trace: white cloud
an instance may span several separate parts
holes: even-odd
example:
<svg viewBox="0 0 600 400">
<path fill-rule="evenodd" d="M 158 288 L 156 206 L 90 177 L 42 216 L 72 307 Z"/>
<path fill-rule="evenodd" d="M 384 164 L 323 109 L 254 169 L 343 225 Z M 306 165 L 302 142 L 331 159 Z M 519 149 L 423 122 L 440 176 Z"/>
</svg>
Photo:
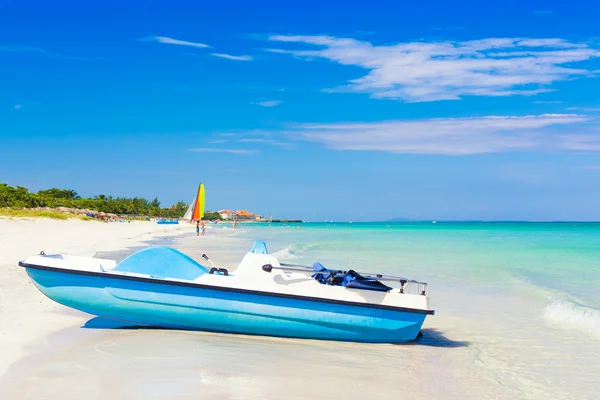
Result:
<svg viewBox="0 0 600 400">
<path fill-rule="evenodd" d="M 570 111 L 589 112 L 593 113 L 596 112 L 600 112 L 600 107 L 567 107 L 566 110 Z"/>
<path fill-rule="evenodd" d="M 212 140 L 207 142 L 210 144 L 222 144 L 227 142 L 227 140 Z"/>
<path fill-rule="evenodd" d="M 264 101 L 254 102 L 251 104 L 256 104 L 262 107 L 275 107 L 281 104 L 282 104 L 283 101 L 281 100 L 270 100 L 268 101 Z"/>
<path fill-rule="evenodd" d="M 253 59 L 251 56 L 247 55 L 236 56 L 222 53 L 212 53 L 213 56 L 237 61 L 252 61 Z"/>
<path fill-rule="evenodd" d="M 16 104 L 14 107 L 15 110 L 18 110 L 22 108 L 24 106 L 21 104 Z"/>
<path fill-rule="evenodd" d="M 562 101 L 558 100 L 554 100 L 556 101 L 534 101 L 535 104 L 562 104 Z"/>
<path fill-rule="evenodd" d="M 586 152 L 591 151 L 595 152 L 600 150 L 600 131 L 594 133 L 581 133 L 565 135 L 559 135 L 557 136 L 561 143 L 561 148 L 565 150 L 578 151 L 584 151 Z"/>
<path fill-rule="evenodd" d="M 204 43 L 192 42 L 181 40 L 160 36 L 152 36 L 144 39 L 150 41 L 156 41 L 160 43 L 178 45 L 194 47 L 201 48 L 207 48 L 212 47 Z"/>
<path fill-rule="evenodd" d="M 246 143 L 259 143 L 266 144 L 283 147 L 292 147 L 292 144 L 287 142 L 283 142 L 275 140 L 263 138 L 242 138 L 244 139 L 239 139 L 239 142 Z"/>
<path fill-rule="evenodd" d="M 553 82 L 594 75 L 594 71 L 587 65 L 577 67 L 571 63 L 590 60 L 600 55 L 600 51 L 585 44 L 574 43 L 558 38 L 490 38 L 459 42 L 450 41 L 430 42 L 408 42 L 391 45 L 374 45 L 370 42 L 327 36 L 289 35 L 271 35 L 269 41 L 304 46 L 299 49 L 264 49 L 272 53 L 287 54 L 304 60 L 325 59 L 342 65 L 357 66 L 367 70 L 365 74 L 349 81 L 348 85 L 333 90 L 341 91 L 365 92 L 376 98 L 399 99 L 408 102 L 447 100 L 457 100 L 465 96 L 495 96 L 534 95 L 552 90 L 548 87 Z"/>
<path fill-rule="evenodd" d="M 343 150 L 380 151 L 394 153 L 453 155 L 466 155 L 486 153 L 529 151 L 600 151 L 600 132 L 591 132 L 587 123 L 590 117 L 574 114 L 544 114 L 527 116 L 490 116 L 470 118 L 453 118 L 353 123 L 309 124 L 300 124 L 287 131 L 287 135 L 299 139 L 320 143 L 331 149 Z M 569 134 L 559 127 L 569 126 Z"/>
<path fill-rule="evenodd" d="M 217 152 L 221 153 L 242 154 L 254 154 L 259 153 L 259 150 L 239 149 L 230 149 L 210 148 L 190 148 L 185 150 L 192 152 Z"/>
</svg>

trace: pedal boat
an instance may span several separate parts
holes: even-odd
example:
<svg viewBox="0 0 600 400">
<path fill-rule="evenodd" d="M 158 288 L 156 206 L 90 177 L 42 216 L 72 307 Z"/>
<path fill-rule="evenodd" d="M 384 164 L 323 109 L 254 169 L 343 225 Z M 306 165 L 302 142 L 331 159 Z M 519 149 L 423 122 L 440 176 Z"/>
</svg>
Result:
<svg viewBox="0 0 600 400">
<path fill-rule="evenodd" d="M 119 263 L 112 260 L 56 254 L 42 254 L 30 257 L 20 262 L 37 288 L 55 302 L 96 316 L 139 324 L 169 328 L 244 334 L 327 340 L 386 343 L 408 342 L 416 338 L 427 315 L 432 315 L 425 292 L 426 283 L 377 274 L 365 277 L 353 271 L 328 270 L 317 262 L 313 268 L 281 263 L 268 253 L 264 242 L 256 242 L 251 251 L 247 253 L 235 271 L 216 267 L 207 256 L 202 256 L 212 267 L 205 266 L 173 248 L 165 247 L 151 247 L 133 254 Z M 396 287 L 385 285 L 381 282 L 396 282 Z"/>
</svg>

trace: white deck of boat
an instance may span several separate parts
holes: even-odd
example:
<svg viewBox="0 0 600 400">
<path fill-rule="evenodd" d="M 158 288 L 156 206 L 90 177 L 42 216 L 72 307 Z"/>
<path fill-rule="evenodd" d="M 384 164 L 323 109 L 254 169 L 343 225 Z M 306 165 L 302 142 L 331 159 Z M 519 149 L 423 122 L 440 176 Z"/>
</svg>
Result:
<svg viewBox="0 0 600 400">
<path fill-rule="evenodd" d="M 229 288 L 320 298 L 334 300 L 381 305 L 423 310 L 429 310 L 428 296 L 418 294 L 400 293 L 398 289 L 394 289 L 388 292 L 348 288 L 340 286 L 331 286 L 321 284 L 311 277 L 309 272 L 285 272 L 275 269 L 269 273 L 262 270 L 263 265 L 270 264 L 274 267 L 279 267 L 279 261 L 271 255 L 247 253 L 237 269 L 229 276 L 210 274 L 202 274 L 192 281 L 172 278 L 159 278 L 148 275 L 128 272 L 113 271 L 118 264 L 113 260 L 65 255 L 40 255 L 27 258 L 24 262 L 28 264 L 52 267 L 66 270 L 95 272 L 115 276 L 134 276 L 168 282 L 177 281 Z"/>
</svg>

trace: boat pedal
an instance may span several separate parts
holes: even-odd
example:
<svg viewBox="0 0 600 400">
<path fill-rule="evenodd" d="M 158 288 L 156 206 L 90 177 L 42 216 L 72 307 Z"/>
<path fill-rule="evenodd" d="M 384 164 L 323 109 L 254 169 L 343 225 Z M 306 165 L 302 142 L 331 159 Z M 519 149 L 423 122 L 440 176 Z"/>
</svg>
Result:
<svg viewBox="0 0 600 400">
<path fill-rule="evenodd" d="M 223 274 L 224 276 L 228 276 L 228 270 L 224 268 L 220 268 L 214 267 L 210 269 L 209 274 L 216 274 L 214 273 Z"/>
</svg>

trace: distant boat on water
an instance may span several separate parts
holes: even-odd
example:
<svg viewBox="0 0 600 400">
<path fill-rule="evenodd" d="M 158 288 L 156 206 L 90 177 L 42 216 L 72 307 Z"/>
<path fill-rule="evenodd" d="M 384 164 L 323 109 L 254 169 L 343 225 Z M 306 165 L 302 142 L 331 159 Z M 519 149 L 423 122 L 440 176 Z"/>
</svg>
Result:
<svg viewBox="0 0 600 400">
<path fill-rule="evenodd" d="M 177 224 L 180 222 L 176 219 L 159 219 L 161 220 L 157 220 L 157 224 Z"/>
</svg>

